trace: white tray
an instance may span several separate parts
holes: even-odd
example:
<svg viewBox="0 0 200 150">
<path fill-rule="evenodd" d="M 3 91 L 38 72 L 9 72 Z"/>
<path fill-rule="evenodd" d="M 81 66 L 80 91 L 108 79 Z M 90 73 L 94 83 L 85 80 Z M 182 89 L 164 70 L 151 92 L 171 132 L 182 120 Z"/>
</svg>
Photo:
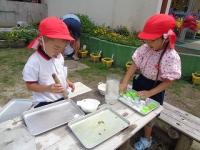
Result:
<svg viewBox="0 0 200 150">
<path fill-rule="evenodd" d="M 57 102 L 51 104 L 36 108 L 32 110 L 27 111 L 23 113 L 23 117 L 26 125 L 31 135 L 37 135 L 52 129 L 67 123 L 72 120 L 76 118 L 78 118 L 85 115 L 84 113 L 73 101 L 69 100 L 65 100 Z"/>
<path fill-rule="evenodd" d="M 87 115 L 77 120 L 72 121 L 68 123 L 69 128 L 70 128 L 77 138 L 82 144 L 85 148 L 89 149 L 94 147 L 98 145 L 106 140 L 129 126 L 130 122 L 118 114 L 114 111 L 108 108 L 104 108 L 106 109 L 102 109 L 95 112 Z"/>
</svg>

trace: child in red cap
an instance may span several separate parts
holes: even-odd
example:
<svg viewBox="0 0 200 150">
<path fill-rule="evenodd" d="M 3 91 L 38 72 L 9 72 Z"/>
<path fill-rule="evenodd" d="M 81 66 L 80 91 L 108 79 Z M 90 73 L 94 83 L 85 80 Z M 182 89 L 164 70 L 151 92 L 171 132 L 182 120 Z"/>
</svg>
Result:
<svg viewBox="0 0 200 150">
<path fill-rule="evenodd" d="M 172 31 L 174 28 L 176 23 L 173 17 L 168 15 L 162 14 L 157 14 L 150 17 L 146 22 L 142 32 L 138 34 L 140 39 L 144 40 L 145 44 L 144 44 L 135 51 L 132 57 L 133 63 L 127 72 L 122 81 L 120 85 L 120 90 L 122 91 L 126 90 L 129 81 L 138 68 L 140 72 L 140 76 L 134 77 L 133 82 L 133 89 L 137 91 L 140 96 L 144 98 L 151 98 L 157 101 L 162 105 L 163 104 L 165 89 L 175 80 L 179 79 L 181 76 L 181 61 L 179 56 L 174 47 L 176 39 L 176 34 Z M 151 122 L 144 128 L 145 132 L 145 137 L 140 139 L 134 146 L 136 150 L 143 150 L 151 146 L 151 135 L 153 123 Z"/>
<path fill-rule="evenodd" d="M 26 83 L 27 88 L 33 92 L 33 99 L 35 103 L 35 107 L 37 107 L 51 103 L 63 99 L 62 92 L 67 90 L 68 87 L 71 87 L 74 91 L 74 84 L 67 79 L 67 69 L 64 65 L 64 59 L 62 54 L 69 41 L 75 40 L 71 36 L 66 25 L 63 22 L 63 21 L 56 17 L 49 17 L 42 20 L 39 26 L 39 31 L 40 35 L 34 40 L 30 43 L 28 47 L 36 50 L 29 58 L 23 70 L 23 78 Z M 52 75 L 54 73 L 57 75 L 61 83 L 59 84 L 55 84 Z"/>
</svg>

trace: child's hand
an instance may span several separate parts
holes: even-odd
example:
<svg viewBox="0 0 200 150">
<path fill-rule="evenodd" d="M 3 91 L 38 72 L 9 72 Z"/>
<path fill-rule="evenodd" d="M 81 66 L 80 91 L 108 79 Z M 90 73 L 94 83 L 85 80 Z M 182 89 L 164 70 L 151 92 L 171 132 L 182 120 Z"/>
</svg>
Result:
<svg viewBox="0 0 200 150">
<path fill-rule="evenodd" d="M 61 93 L 65 90 L 64 89 L 61 84 L 51 84 L 49 87 L 49 92 L 54 93 Z"/>
<path fill-rule="evenodd" d="M 72 82 L 68 80 L 67 82 L 69 87 L 73 90 L 70 91 L 74 92 L 75 88 L 74 83 L 72 83 Z"/>
<path fill-rule="evenodd" d="M 121 93 L 125 92 L 127 89 L 127 84 L 121 83 L 119 88 L 120 92 Z"/>
<path fill-rule="evenodd" d="M 148 98 L 152 96 L 150 91 L 138 91 L 138 95 L 143 99 L 144 99 Z"/>
</svg>

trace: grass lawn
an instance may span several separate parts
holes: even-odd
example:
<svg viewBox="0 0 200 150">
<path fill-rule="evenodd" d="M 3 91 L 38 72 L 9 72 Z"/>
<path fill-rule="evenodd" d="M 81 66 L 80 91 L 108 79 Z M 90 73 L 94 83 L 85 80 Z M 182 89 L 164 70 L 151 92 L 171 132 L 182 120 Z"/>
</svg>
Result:
<svg viewBox="0 0 200 150">
<path fill-rule="evenodd" d="M 28 58 L 31 53 L 31 51 L 27 49 L 23 48 L 24 49 L 0 49 L 0 82 L 0 87 L 1 91 L 0 98 L 0 105 L 2 105 L 9 101 L 11 98 L 15 98 L 23 96 L 25 97 L 28 95 L 24 93 L 22 89 L 25 89 L 25 87 L 24 83 L 22 79 L 22 70 Z"/>
<path fill-rule="evenodd" d="M 31 51 L 24 49 L 0 49 L 0 66 L 1 70 L 0 75 L 0 80 L 2 81 L 0 84 L 1 90 L 3 87 L 14 86 L 18 81 L 20 77 L 21 79 L 21 72 L 28 57 L 31 53 Z"/>
</svg>

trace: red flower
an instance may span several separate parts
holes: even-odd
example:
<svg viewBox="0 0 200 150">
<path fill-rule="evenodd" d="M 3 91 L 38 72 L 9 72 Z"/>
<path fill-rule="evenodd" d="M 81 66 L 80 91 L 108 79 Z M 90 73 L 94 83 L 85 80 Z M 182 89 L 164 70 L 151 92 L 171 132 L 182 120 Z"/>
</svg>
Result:
<svg viewBox="0 0 200 150">
<path fill-rule="evenodd" d="M 186 16 L 183 22 L 182 27 L 183 28 L 188 28 L 192 30 L 193 31 L 197 31 L 197 22 L 195 17 L 191 15 L 190 16 Z"/>
</svg>

